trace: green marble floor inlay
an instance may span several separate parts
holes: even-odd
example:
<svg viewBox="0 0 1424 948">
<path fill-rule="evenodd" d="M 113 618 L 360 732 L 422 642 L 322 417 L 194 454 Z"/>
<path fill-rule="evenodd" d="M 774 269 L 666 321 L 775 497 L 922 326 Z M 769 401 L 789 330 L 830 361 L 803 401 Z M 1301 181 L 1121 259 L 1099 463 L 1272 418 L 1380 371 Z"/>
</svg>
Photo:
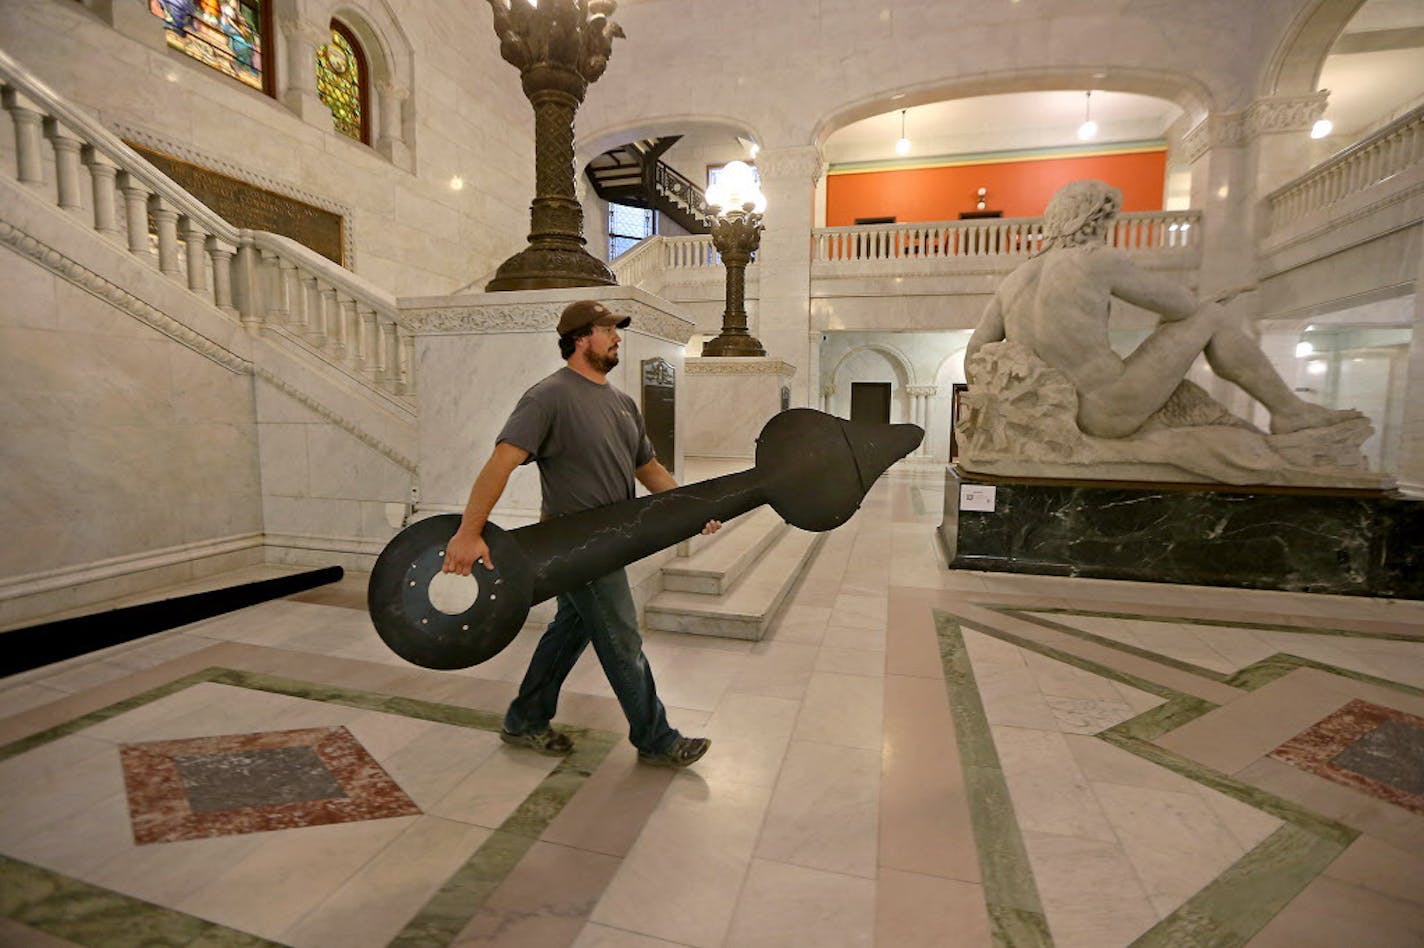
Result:
<svg viewBox="0 0 1424 948">
<path fill-rule="evenodd" d="M 183 946 L 194 948 L 237 948 L 275 944 L 264 939 L 0 855 L 0 915 L 80 945 L 108 948 Z M 575 741 L 575 751 L 565 757 L 415 915 L 390 944 L 405 946 L 445 946 L 456 938 L 620 739 L 612 733 L 577 727 L 561 727 Z M 98 724 L 198 684 L 215 683 L 480 730 L 499 731 L 503 716 L 492 712 L 233 669 L 208 668 L 115 703 L 0 748 L 1 761 Z"/>
<path fill-rule="evenodd" d="M 1299 668 L 1311 668 L 1352 680 L 1417 696 L 1424 696 L 1424 689 L 1364 672 L 1283 652 L 1277 653 L 1249 664 L 1229 674 L 1100 635 L 1070 624 L 1049 619 L 1037 613 L 1051 612 L 1061 615 L 1123 618 L 1224 626 L 1228 624 L 1084 611 L 1035 609 L 1027 610 L 1020 607 L 988 606 L 1004 615 L 1063 633 L 1083 641 L 1148 660 L 1216 682 L 1247 691 L 1256 690 Z M 1312 634 L 1413 641 L 1424 645 L 1423 640 L 1389 634 L 1343 633 L 1330 630 L 1243 623 L 1234 623 L 1228 627 L 1277 631 L 1287 628 L 1291 631 Z"/>
<path fill-rule="evenodd" d="M 936 621 L 946 685 L 966 787 L 992 935 L 996 944 L 1010 946 L 1048 946 L 1052 944 L 1022 837 L 959 625 L 952 617 L 937 612 Z"/>
<path fill-rule="evenodd" d="M 1424 636 L 1389 632 L 1351 630 L 1264 622 L 1212 619 L 1196 617 L 1168 616 L 1059 607 L 1047 607 L 1003 604 L 975 603 L 980 607 L 1001 612 L 1024 612 L 1144 621 L 1226 628 L 1241 628 L 1265 631 L 1296 632 L 1315 635 L 1424 643 Z"/>
<path fill-rule="evenodd" d="M 1213 703 L 975 620 L 934 610 L 951 710 L 963 750 L 967 732 L 973 756 L 964 755 L 964 767 L 985 889 L 997 945 L 1052 945 L 1052 939 L 1040 906 L 1037 917 L 1045 927 L 1025 940 L 1015 940 L 998 928 L 995 907 L 1013 898 L 1033 876 L 1001 769 L 982 802 L 974 799 L 986 789 L 970 768 L 991 759 L 998 764 L 963 642 L 962 628 L 968 628 L 1094 674 L 1163 697 L 1167 702 L 1095 735 L 1101 740 L 1282 820 L 1282 826 L 1134 942 L 1134 946 L 1212 945 L 1221 948 L 1244 945 L 1333 861 L 1359 835 L 1357 830 L 1158 746 L 1151 742 L 1218 707 Z M 1002 838 L 1018 839 L 1018 848 L 997 844 Z M 992 820 L 992 830 L 981 833 L 980 821 Z"/>
</svg>

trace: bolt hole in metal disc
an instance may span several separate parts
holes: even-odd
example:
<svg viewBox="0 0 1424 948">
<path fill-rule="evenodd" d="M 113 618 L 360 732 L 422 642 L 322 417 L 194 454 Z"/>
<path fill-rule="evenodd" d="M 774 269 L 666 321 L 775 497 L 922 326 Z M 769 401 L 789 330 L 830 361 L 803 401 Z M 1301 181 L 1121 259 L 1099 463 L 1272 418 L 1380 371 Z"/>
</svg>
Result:
<svg viewBox="0 0 1424 948">
<path fill-rule="evenodd" d="M 495 656 L 519 633 L 531 605 L 533 571 L 517 542 L 495 524 L 487 524 L 483 534 L 496 568 L 490 570 L 477 563 L 470 578 L 442 572 L 446 544 L 459 526 L 460 516 L 451 514 L 431 517 L 410 525 L 387 544 L 373 569 L 368 589 L 368 607 L 378 634 L 398 656 L 423 667 L 448 670 L 469 667 Z"/>
</svg>

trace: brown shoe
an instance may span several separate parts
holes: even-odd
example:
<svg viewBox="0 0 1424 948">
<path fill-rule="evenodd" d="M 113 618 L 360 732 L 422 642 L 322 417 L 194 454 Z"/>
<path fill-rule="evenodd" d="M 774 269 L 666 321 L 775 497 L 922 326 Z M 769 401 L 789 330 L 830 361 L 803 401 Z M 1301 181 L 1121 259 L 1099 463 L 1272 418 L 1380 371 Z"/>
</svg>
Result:
<svg viewBox="0 0 1424 948">
<path fill-rule="evenodd" d="M 702 758 L 710 747 L 710 740 L 706 738 L 688 738 L 679 736 L 668 750 L 660 754 L 650 755 L 640 753 L 638 757 L 640 763 L 655 766 L 682 768 L 689 766 Z"/>
<path fill-rule="evenodd" d="M 501 738 L 504 742 L 513 746 L 532 750 L 548 756 L 563 756 L 575 749 L 572 741 L 568 736 L 547 727 L 543 731 L 515 734 L 501 729 Z"/>
</svg>

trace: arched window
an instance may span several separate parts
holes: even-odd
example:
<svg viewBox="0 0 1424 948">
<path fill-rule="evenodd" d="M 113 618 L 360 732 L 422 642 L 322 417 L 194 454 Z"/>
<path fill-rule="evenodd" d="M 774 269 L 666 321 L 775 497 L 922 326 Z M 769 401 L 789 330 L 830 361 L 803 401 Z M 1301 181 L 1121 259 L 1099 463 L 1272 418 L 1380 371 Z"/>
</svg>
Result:
<svg viewBox="0 0 1424 948">
<path fill-rule="evenodd" d="M 164 21 L 167 44 L 268 95 L 274 94 L 271 70 L 265 67 L 267 45 L 266 39 L 270 34 L 270 11 L 262 0 L 149 0 L 150 12 Z"/>
<path fill-rule="evenodd" d="M 371 143 L 369 94 L 370 78 L 368 63 L 360 44 L 350 30 L 338 21 L 332 20 L 330 25 L 332 34 L 331 42 L 317 50 L 317 89 L 320 100 L 331 110 L 337 131 L 366 145 Z"/>
</svg>

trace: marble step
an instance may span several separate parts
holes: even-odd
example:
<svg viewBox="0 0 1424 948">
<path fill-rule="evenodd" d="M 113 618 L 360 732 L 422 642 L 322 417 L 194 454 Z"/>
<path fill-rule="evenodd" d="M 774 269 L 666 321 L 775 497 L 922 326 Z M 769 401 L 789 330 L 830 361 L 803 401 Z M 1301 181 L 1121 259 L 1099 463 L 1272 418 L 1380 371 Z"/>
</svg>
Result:
<svg viewBox="0 0 1424 948">
<path fill-rule="evenodd" d="M 786 528 L 756 564 L 725 594 L 718 596 L 689 592 L 665 590 L 651 599 L 645 608 L 644 623 L 647 629 L 754 640 L 762 638 L 781 605 L 827 534 Z"/>
<path fill-rule="evenodd" d="M 715 541 L 702 546 L 688 557 L 679 557 L 662 568 L 664 590 L 715 595 L 721 595 L 728 591 L 781 535 L 789 527 L 770 507 L 763 506 L 737 519 L 735 527 L 725 526 L 717 534 L 702 539 Z"/>
</svg>

